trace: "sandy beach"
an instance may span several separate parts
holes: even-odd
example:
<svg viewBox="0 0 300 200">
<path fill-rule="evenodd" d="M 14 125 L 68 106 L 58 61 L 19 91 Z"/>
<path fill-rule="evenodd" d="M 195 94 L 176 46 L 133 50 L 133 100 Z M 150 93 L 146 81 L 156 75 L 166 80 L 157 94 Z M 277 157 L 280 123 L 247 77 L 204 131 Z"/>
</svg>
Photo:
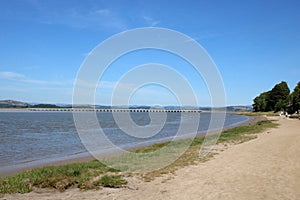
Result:
<svg viewBox="0 0 300 200">
<path fill-rule="evenodd" d="M 43 190 L 38 189 L 26 194 L 20 194 L 6 195 L 1 199 L 144 199 L 250 199 L 300 199 L 300 159 L 299 155 L 300 151 L 300 120 L 294 119 L 281 119 L 277 122 L 281 125 L 277 128 L 265 131 L 264 133 L 258 134 L 258 138 L 241 144 L 224 146 L 221 150 L 217 148 L 218 154 L 208 161 L 180 169 L 174 174 L 165 175 L 149 182 L 145 182 L 135 177 L 128 178 L 129 185 L 124 188 L 114 189 L 106 188 L 99 190 L 80 191 L 79 189 L 69 189 L 64 192 L 59 192 L 51 189 Z M 278 116 L 272 118 L 278 120 Z"/>
</svg>

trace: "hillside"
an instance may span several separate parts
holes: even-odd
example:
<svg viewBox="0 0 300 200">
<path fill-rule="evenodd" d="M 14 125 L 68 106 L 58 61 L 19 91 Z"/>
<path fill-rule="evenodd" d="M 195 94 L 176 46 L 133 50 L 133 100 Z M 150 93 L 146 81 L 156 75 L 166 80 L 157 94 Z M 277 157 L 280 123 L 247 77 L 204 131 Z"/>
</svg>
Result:
<svg viewBox="0 0 300 200">
<path fill-rule="evenodd" d="M 29 105 L 29 104 L 24 102 L 12 100 L 0 100 L 0 108 L 21 108 L 28 107 Z"/>
</svg>

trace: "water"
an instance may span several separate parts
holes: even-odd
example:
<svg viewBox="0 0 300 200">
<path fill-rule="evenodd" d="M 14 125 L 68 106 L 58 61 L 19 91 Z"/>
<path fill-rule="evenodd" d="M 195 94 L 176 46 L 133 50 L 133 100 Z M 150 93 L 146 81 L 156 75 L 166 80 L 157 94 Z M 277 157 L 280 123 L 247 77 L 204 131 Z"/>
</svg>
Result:
<svg viewBox="0 0 300 200">
<path fill-rule="evenodd" d="M 54 112 L 6 111 L 0 111 L 0 167 L 2 171 L 8 170 L 12 167 L 20 167 L 33 166 L 39 163 L 48 163 L 71 158 L 76 158 L 82 156 L 87 156 L 88 154 L 77 133 L 74 123 L 72 112 Z M 166 116 L 166 122 L 158 133 L 148 138 L 137 138 L 127 134 L 117 126 L 113 118 L 112 113 L 97 113 L 98 120 L 106 135 L 112 143 L 121 147 L 135 147 L 171 139 L 178 130 L 182 113 L 164 113 Z M 150 124 L 151 120 L 148 113 L 131 113 L 132 120 L 140 127 L 146 126 Z M 244 116 L 238 116 L 227 113 L 224 127 L 228 127 L 249 120 Z M 208 125 L 210 121 L 210 113 L 202 112 L 200 118 L 198 132 L 204 132 L 208 129 Z M 200 114 L 190 113 L 183 123 L 189 127 L 189 123 L 192 123 L 195 116 Z M 155 129 L 159 122 L 155 122 L 148 130 Z M 192 130 L 185 129 L 188 135 Z"/>
</svg>

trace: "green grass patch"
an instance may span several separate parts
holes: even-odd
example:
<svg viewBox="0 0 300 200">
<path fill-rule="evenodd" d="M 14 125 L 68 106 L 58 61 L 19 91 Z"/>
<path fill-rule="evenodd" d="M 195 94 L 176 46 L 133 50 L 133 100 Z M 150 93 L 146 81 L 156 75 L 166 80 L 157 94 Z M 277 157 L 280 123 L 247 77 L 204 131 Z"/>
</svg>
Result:
<svg viewBox="0 0 300 200">
<path fill-rule="evenodd" d="M 43 167 L 26 171 L 13 176 L 4 178 L 0 180 L 0 194 L 11 193 L 26 193 L 32 191 L 33 187 L 42 188 L 54 188 L 60 191 L 63 191 L 72 187 L 77 187 L 81 189 L 96 189 L 100 187 L 121 187 L 127 184 L 127 181 L 118 172 L 118 170 L 111 168 L 98 161 L 89 161 L 91 162 L 74 163 L 61 166 L 57 166 Z M 161 169 L 155 170 L 142 175 L 145 181 L 149 181 L 160 175 L 174 172 L 179 168 L 199 162 L 199 151 L 204 140 L 204 137 L 194 138 L 193 141 L 187 139 L 175 141 L 173 147 L 174 152 L 166 152 L 171 154 L 175 152 L 176 153 L 176 148 L 180 148 L 189 142 L 191 142 L 189 148 L 175 162 Z M 240 143 L 255 138 L 255 134 L 263 131 L 269 128 L 273 128 L 279 126 L 271 121 L 265 120 L 266 121 L 261 121 L 253 125 L 236 127 L 222 132 L 218 141 L 220 143 Z M 161 148 L 170 144 L 170 142 L 164 142 L 166 143 L 157 144 L 139 149 L 132 151 L 139 154 L 152 152 L 154 153 Z M 120 163 L 124 161 L 124 169 L 126 169 L 126 164 L 132 164 L 132 162 L 126 163 L 126 155 L 124 160 L 120 159 Z M 205 157 L 202 161 L 209 159 L 212 155 Z M 101 177 L 96 180 L 94 179 L 97 177 Z M 142 155 L 139 159 L 143 159 Z"/>
<path fill-rule="evenodd" d="M 54 188 L 60 191 L 63 191 L 68 188 L 73 187 L 77 187 L 83 189 L 88 185 L 92 178 L 102 174 L 115 172 L 116 170 L 106 166 L 100 162 L 95 160 L 95 161 L 67 164 L 68 165 L 57 166 L 43 167 L 35 169 L 20 173 L 14 176 L 3 178 L 0 182 L 0 193 L 26 193 L 32 191 L 32 187 L 47 188 Z M 92 186 L 88 189 L 93 188 Z"/>
<path fill-rule="evenodd" d="M 265 130 L 269 128 L 273 128 L 278 126 L 278 124 L 276 124 L 269 120 L 264 120 L 262 121 L 255 123 L 257 124 L 245 126 L 240 126 L 229 129 L 222 132 L 219 138 L 218 143 L 227 142 L 239 143 L 247 141 L 256 137 L 256 136 L 252 134 L 262 132 Z"/>
<path fill-rule="evenodd" d="M 154 144 L 150 146 L 143 147 L 133 150 L 134 153 L 147 153 L 156 151 L 156 150 L 168 145 L 169 144 L 171 143 L 169 142 L 164 142 L 162 143 Z"/>
<path fill-rule="evenodd" d="M 93 182 L 94 185 L 97 186 L 109 187 L 114 188 L 118 188 L 123 186 L 127 184 L 127 181 L 120 175 L 114 175 L 108 176 L 110 175 L 107 175 L 103 176 L 99 179 Z"/>
<path fill-rule="evenodd" d="M 273 111 L 268 111 L 270 112 L 237 112 L 236 114 L 240 115 L 249 116 L 278 116 L 278 113 L 274 113 Z"/>
</svg>

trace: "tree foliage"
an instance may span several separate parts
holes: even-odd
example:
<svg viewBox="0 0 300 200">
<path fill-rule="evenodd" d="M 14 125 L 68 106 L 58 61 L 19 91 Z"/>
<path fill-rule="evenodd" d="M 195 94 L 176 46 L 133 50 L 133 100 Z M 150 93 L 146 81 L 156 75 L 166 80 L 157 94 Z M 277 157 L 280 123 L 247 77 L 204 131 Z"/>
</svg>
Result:
<svg viewBox="0 0 300 200">
<path fill-rule="evenodd" d="M 286 82 L 282 81 L 281 83 L 275 85 L 272 89 L 272 90 L 262 93 L 253 100 L 254 102 L 253 107 L 254 111 L 259 112 L 259 111 L 263 112 L 268 111 L 272 111 L 276 112 L 282 110 L 286 111 L 287 109 L 290 105 L 291 99 L 293 99 L 290 95 L 290 90 Z M 300 85 L 298 84 L 299 86 L 298 88 L 300 92 Z M 298 95 L 295 95 L 295 99 L 296 97 Z M 294 99 L 297 101 L 299 100 Z"/>
<path fill-rule="evenodd" d="M 267 100 L 270 92 L 266 92 L 262 93 L 253 100 L 254 102 L 253 107 L 254 111 L 258 112 L 259 111 L 266 111 L 267 104 Z"/>
<path fill-rule="evenodd" d="M 37 104 L 30 107 L 35 108 L 59 108 L 61 107 L 54 104 Z"/>
<path fill-rule="evenodd" d="M 290 91 L 286 82 L 282 81 L 281 83 L 275 85 L 271 91 L 268 97 L 267 104 L 267 111 L 276 111 L 276 112 L 282 109 L 284 109 L 285 110 L 288 103 L 287 100 L 290 93 Z"/>
<path fill-rule="evenodd" d="M 300 83 L 299 81 L 297 85 L 294 89 L 293 93 L 291 94 L 292 104 L 293 112 L 299 111 L 300 109 Z"/>
</svg>

